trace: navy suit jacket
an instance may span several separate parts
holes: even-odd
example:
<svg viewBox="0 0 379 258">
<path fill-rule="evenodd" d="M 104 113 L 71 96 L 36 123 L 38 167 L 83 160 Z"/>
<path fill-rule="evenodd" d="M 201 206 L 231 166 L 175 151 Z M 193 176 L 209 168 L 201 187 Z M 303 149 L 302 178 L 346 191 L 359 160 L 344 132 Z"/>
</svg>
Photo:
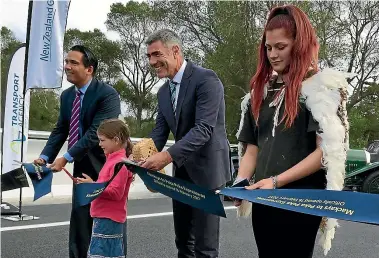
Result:
<svg viewBox="0 0 379 258">
<path fill-rule="evenodd" d="M 214 189 L 221 186 L 231 179 L 229 152 L 229 145 L 226 134 L 225 123 L 225 111 L 224 88 L 220 80 L 214 72 L 196 65 L 189 61 L 187 63 L 180 86 L 176 110 L 176 118 L 172 109 L 169 86 L 167 82 L 160 88 L 157 95 L 158 99 L 158 111 L 155 127 L 151 133 L 151 137 L 154 141 L 159 151 L 163 150 L 171 130 L 175 138 L 176 143 L 167 150 L 173 159 L 174 169 L 174 176 L 176 169 L 184 166 L 189 176 L 194 183 L 209 189 Z"/>
<path fill-rule="evenodd" d="M 82 131 L 82 135 L 77 142 L 68 152 L 73 158 L 75 162 L 80 162 L 86 156 L 88 156 L 92 166 L 98 173 L 105 161 L 105 156 L 102 149 L 98 146 L 99 142 L 97 135 L 97 128 L 104 119 L 117 118 L 121 112 L 120 107 L 120 99 L 116 90 L 110 86 L 94 78 L 87 89 L 83 99 L 80 115 L 80 120 Z M 68 137 L 73 103 L 75 98 L 75 85 L 63 91 L 60 98 L 60 111 L 57 123 L 50 135 L 46 145 L 41 154 L 49 157 L 48 163 L 52 163 L 56 157 Z"/>
</svg>

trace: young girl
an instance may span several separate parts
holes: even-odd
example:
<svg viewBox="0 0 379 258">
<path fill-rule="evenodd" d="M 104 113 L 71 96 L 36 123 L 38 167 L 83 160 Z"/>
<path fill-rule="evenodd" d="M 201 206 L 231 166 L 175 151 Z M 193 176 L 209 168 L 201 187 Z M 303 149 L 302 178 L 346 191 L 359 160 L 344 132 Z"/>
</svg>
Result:
<svg viewBox="0 0 379 258">
<path fill-rule="evenodd" d="M 123 165 L 119 172 L 98 198 L 92 201 L 90 212 L 93 222 L 92 236 L 88 253 L 88 257 L 126 257 L 123 238 L 125 237 L 123 228 L 127 215 L 127 202 L 129 189 L 133 178 L 132 173 Z M 106 156 L 106 162 L 100 172 L 97 182 L 105 182 L 110 180 L 113 175 L 115 165 L 120 162 L 131 154 L 132 145 L 129 136 L 129 130 L 126 124 L 120 120 L 116 119 L 102 121 L 97 131 L 100 146 L 103 150 Z M 88 175 L 83 174 L 84 178 L 77 178 L 78 183 L 92 183 L 94 182 Z"/>
<path fill-rule="evenodd" d="M 260 54 L 257 71 L 251 81 L 251 91 L 242 104 L 243 111 L 239 131 L 237 136 L 240 143 L 242 156 L 237 180 L 254 178 L 254 183 L 246 189 L 269 189 L 282 188 L 342 190 L 345 167 L 348 125 L 345 106 L 346 102 L 346 83 L 345 75 L 331 69 L 318 70 L 318 46 L 316 34 L 307 16 L 297 7 L 289 5 L 273 9 L 268 18 L 260 47 Z M 328 219 L 325 225 L 320 217 L 290 211 L 253 203 L 252 208 L 252 226 L 260 258 L 292 257 L 297 258 L 312 258 L 316 236 L 321 222 L 322 232 L 320 238 L 323 242 L 325 253 L 330 249 L 330 242 L 333 238 L 336 224 L 335 219 Z M 240 213 L 246 212 L 249 202 L 236 200 L 235 203 Z"/>
</svg>

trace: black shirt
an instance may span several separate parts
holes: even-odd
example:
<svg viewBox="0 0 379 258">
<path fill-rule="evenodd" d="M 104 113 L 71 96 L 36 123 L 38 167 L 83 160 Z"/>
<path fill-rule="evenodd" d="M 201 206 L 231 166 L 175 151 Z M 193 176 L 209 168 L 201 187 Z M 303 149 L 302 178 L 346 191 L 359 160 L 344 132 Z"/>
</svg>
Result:
<svg viewBox="0 0 379 258">
<path fill-rule="evenodd" d="M 277 106 L 269 107 L 269 104 L 274 98 L 276 91 L 268 91 L 267 96 L 263 101 L 260 110 L 259 118 L 257 126 L 254 120 L 250 103 L 244 116 L 243 127 L 238 138 L 240 142 L 248 143 L 258 146 L 258 155 L 254 181 L 257 182 L 262 179 L 281 174 L 301 161 L 316 149 L 316 133 L 319 128 L 311 113 L 307 108 L 305 103 L 300 101 L 298 114 L 294 122 L 290 128 L 285 129 L 285 121 L 283 121 L 276 127 L 274 138 L 272 135 L 272 130 L 274 125 L 273 118 Z M 304 188 L 325 189 L 326 183 L 325 170 L 320 170 L 311 175 L 286 185 L 281 188 Z M 284 99 L 279 112 L 278 123 L 282 119 L 285 106 L 285 101 Z M 284 84 L 274 83 L 271 89 L 277 89 Z"/>
</svg>

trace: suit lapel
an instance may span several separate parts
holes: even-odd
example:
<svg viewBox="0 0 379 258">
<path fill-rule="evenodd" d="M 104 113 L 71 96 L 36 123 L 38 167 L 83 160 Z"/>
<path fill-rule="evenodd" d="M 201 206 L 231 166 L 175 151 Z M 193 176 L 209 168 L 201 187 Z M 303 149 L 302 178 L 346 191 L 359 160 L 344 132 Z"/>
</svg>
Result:
<svg viewBox="0 0 379 258">
<path fill-rule="evenodd" d="M 193 67 L 191 62 L 187 60 L 187 64 L 183 75 L 182 80 L 180 84 L 179 94 L 178 97 L 176 111 L 176 125 L 175 130 L 177 130 L 178 123 L 182 106 L 184 99 L 186 95 L 187 89 L 190 84 L 191 79 L 190 77 L 192 73 Z"/>
<path fill-rule="evenodd" d="M 85 113 L 95 98 L 96 92 L 96 87 L 97 80 L 94 78 L 93 78 L 90 85 L 89 86 L 86 91 L 83 100 L 80 115 L 80 120 L 83 121 L 83 118 Z"/>
<path fill-rule="evenodd" d="M 162 114 L 163 112 L 165 116 L 170 127 L 171 129 L 172 127 L 175 131 L 174 134 L 176 134 L 176 125 L 175 118 L 173 113 L 173 109 L 171 103 L 171 99 L 169 87 L 168 82 L 167 82 L 161 87 L 163 87 L 160 94 L 161 94 L 161 97 L 162 101 L 160 101 L 162 104 Z"/>
<path fill-rule="evenodd" d="M 72 112 L 73 104 L 76 94 L 75 86 L 72 86 L 72 88 L 68 95 L 67 100 L 67 107 L 66 105 L 67 109 L 65 110 L 67 110 L 68 118 L 70 123 Z"/>
</svg>

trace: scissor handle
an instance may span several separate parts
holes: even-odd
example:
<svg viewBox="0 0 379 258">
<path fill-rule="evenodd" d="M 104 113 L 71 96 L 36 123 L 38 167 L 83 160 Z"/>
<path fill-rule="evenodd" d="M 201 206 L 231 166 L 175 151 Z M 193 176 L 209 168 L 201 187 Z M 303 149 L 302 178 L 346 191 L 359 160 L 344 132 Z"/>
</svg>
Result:
<svg viewBox="0 0 379 258">
<path fill-rule="evenodd" d="M 75 184 L 77 183 L 77 179 L 72 176 L 70 172 L 66 171 L 68 170 L 63 167 L 62 170 L 72 179 Z"/>
</svg>

